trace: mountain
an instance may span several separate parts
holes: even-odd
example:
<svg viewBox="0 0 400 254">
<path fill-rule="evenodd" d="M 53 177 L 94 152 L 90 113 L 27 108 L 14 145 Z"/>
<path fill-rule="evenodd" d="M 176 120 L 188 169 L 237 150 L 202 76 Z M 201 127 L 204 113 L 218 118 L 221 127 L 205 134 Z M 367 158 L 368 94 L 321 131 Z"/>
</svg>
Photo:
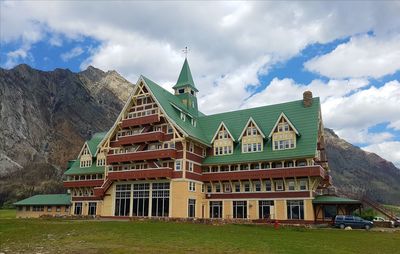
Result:
<svg viewBox="0 0 400 254">
<path fill-rule="evenodd" d="M 47 72 L 33 69 L 27 65 L 19 65 L 11 70 L 0 69 L 0 207 L 5 202 L 11 202 L 38 193 L 54 193 L 63 191 L 62 184 L 62 173 L 65 169 L 67 161 L 76 157 L 84 141 L 94 132 L 108 130 L 111 126 L 119 113 L 132 90 L 134 86 L 114 71 L 105 72 L 90 66 L 84 71 L 77 73 L 62 69 Z M 368 153 L 339 138 L 332 130 L 326 129 L 326 148 L 334 183 L 339 188 L 348 192 L 365 192 L 374 199 L 385 203 L 400 204 L 400 171 L 391 163 L 372 153 Z"/>
<path fill-rule="evenodd" d="M 382 158 L 374 153 L 367 152 L 347 142 L 339 137 L 330 129 L 325 129 L 325 133 L 326 151 L 333 180 L 334 185 L 343 193 L 360 195 L 365 195 L 370 198 L 381 203 L 388 204 L 390 203 L 400 205 L 400 170 L 392 163 Z"/>
<path fill-rule="evenodd" d="M 33 69 L 27 65 L 19 65 L 10 70 L 0 69 L 0 182 L 0 204 L 9 199 L 14 199 L 39 192 L 53 192 L 62 191 L 61 177 L 67 161 L 76 157 L 83 143 L 92 133 L 108 129 L 113 123 L 134 86 L 114 71 L 104 72 L 91 66 L 84 71 L 77 73 L 62 69 L 47 72 Z"/>
</svg>

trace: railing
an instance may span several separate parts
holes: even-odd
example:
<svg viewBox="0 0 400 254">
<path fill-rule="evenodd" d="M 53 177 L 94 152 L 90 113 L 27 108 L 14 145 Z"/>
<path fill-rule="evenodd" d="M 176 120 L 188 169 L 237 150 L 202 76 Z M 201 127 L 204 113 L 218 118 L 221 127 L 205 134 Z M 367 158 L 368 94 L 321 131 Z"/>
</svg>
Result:
<svg viewBox="0 0 400 254">
<path fill-rule="evenodd" d="M 140 133 L 136 134 L 127 136 L 123 136 L 119 137 L 118 141 L 111 141 L 110 147 L 117 147 L 123 145 L 140 143 L 152 141 L 163 141 L 165 138 L 165 134 L 161 131 L 155 131 L 153 132 Z"/>
<path fill-rule="evenodd" d="M 88 180 L 70 181 L 64 181 L 63 183 L 64 187 L 68 188 L 73 187 L 97 187 L 101 186 L 104 181 L 105 180 L 102 179 L 98 180 Z"/>
<path fill-rule="evenodd" d="M 115 171 L 110 171 L 108 174 L 108 178 L 111 180 L 119 180 L 138 179 L 143 179 L 164 178 L 172 178 L 173 174 L 173 169 L 171 168 L 150 168 L 148 169 L 137 170 Z"/>
<path fill-rule="evenodd" d="M 154 150 L 140 151 L 127 153 L 115 154 L 108 154 L 107 157 L 107 163 L 125 162 L 141 160 L 158 159 L 167 158 L 171 158 L 175 159 L 177 154 L 176 149 L 160 149 L 158 150 Z"/>
<path fill-rule="evenodd" d="M 203 177 L 204 181 L 242 180 L 245 179 L 257 179 L 280 178 L 303 177 L 311 176 L 315 176 L 323 178 L 325 177 L 325 170 L 321 166 L 315 165 L 313 166 L 283 168 L 260 169 L 250 170 L 233 171 L 219 172 L 203 172 Z"/>
<path fill-rule="evenodd" d="M 131 126 L 135 126 L 153 123 L 159 121 L 159 116 L 156 111 L 154 114 L 143 116 L 140 117 L 123 119 L 121 124 L 122 128 L 130 127 Z"/>
</svg>

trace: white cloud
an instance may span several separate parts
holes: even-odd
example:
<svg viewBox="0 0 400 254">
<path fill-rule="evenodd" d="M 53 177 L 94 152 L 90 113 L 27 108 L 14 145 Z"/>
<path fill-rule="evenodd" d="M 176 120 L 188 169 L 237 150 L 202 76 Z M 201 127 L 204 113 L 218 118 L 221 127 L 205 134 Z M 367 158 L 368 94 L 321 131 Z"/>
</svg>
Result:
<svg viewBox="0 0 400 254">
<path fill-rule="evenodd" d="M 6 67 L 4 68 L 9 68 L 13 67 L 17 64 L 23 60 L 28 59 L 32 61 L 33 60 L 33 56 L 29 53 L 30 47 L 30 45 L 26 44 L 24 45 L 23 45 L 18 49 L 14 51 L 11 51 L 6 54 L 7 58 L 7 60 L 4 65 Z"/>
<path fill-rule="evenodd" d="M 61 59 L 65 62 L 82 54 L 83 52 L 84 54 L 84 50 L 80 47 L 75 47 L 69 51 L 64 53 L 60 55 Z"/>
<path fill-rule="evenodd" d="M 374 144 L 369 146 L 363 147 L 364 150 L 375 153 L 387 160 L 393 162 L 396 166 L 396 167 L 400 168 L 400 141 L 393 141 L 389 142 L 385 142 L 378 144 Z"/>
<path fill-rule="evenodd" d="M 394 121 L 390 123 L 388 127 L 392 128 L 392 129 L 400 131 L 400 120 L 396 120 L 398 121 Z"/>
<path fill-rule="evenodd" d="M 331 78 L 344 78 L 353 77 L 351 78 L 368 77 L 379 78 L 388 74 L 393 74 L 400 69 L 400 35 L 398 35 L 387 38 L 380 38 L 373 36 L 364 35 L 351 38 L 349 42 L 338 45 L 334 50 L 327 54 L 320 56 L 318 56 L 305 63 L 305 68 L 309 70 Z"/>
</svg>

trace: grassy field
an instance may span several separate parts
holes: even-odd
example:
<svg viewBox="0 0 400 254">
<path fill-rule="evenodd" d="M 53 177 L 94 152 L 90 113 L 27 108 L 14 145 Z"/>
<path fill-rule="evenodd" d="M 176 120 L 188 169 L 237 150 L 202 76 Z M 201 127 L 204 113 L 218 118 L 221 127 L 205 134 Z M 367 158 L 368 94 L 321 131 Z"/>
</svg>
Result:
<svg viewBox="0 0 400 254">
<path fill-rule="evenodd" d="M 218 226 L 183 223 L 150 222 L 94 221 L 51 219 L 15 219 L 15 212 L 8 210 L 0 210 L 0 253 L 120 253 L 297 253 L 398 253 L 400 240 L 400 232 L 380 232 L 359 230 L 347 231 L 332 229 L 283 228 L 277 230 L 266 226 L 244 225 L 223 225 Z"/>
</svg>

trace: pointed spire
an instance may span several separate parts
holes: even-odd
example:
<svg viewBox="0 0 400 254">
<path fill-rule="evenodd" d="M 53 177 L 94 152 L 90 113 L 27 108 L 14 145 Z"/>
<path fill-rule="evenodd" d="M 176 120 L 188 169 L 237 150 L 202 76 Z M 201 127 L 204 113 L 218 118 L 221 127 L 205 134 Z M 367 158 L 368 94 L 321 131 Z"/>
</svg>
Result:
<svg viewBox="0 0 400 254">
<path fill-rule="evenodd" d="M 194 91 L 198 92 L 197 88 L 195 86 L 190 69 L 187 59 L 186 57 L 183 65 L 177 82 L 173 89 L 178 89 L 187 86 L 191 87 Z"/>
</svg>

